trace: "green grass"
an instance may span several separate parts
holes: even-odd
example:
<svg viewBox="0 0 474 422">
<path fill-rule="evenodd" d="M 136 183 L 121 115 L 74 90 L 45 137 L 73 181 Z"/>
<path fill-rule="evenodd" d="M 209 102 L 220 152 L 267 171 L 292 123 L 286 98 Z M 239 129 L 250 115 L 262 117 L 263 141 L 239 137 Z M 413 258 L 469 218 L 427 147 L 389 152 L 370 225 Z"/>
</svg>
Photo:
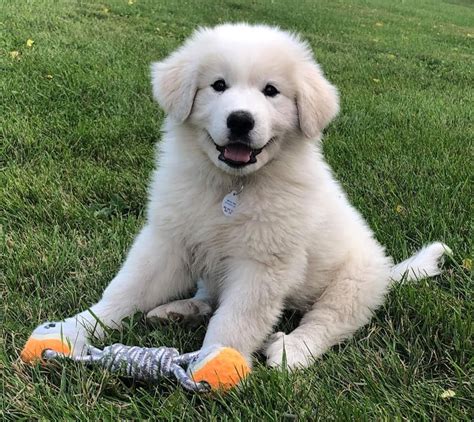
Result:
<svg viewBox="0 0 474 422">
<path fill-rule="evenodd" d="M 469 1 L 245 1 L 166 1 L 138 0 L 129 6 L 127 0 L 81 1 L 32 1 L 0 0 L 0 182 L 1 324 L 2 418 L 32 420 L 202 419 L 283 420 L 304 419 L 341 420 L 406 419 L 467 420 L 473 419 L 473 277 L 464 260 L 473 257 L 472 90 L 474 11 Z M 309 40 L 330 79 L 341 89 L 342 113 L 327 131 L 324 147 L 327 158 L 355 204 L 397 261 L 429 241 L 442 239 L 455 251 L 442 276 L 413 285 L 397 285 L 372 321 L 351 340 L 329 352 L 311 368 L 291 374 L 258 366 L 241 390 L 219 397 L 189 395 L 170 382 L 155 386 L 138 384 L 72 363 L 46 368 L 30 368 L 18 362 L 18 354 L 32 329 L 42 321 L 66 318 L 95 302 L 120 265 L 131 242 L 143 223 L 147 184 L 153 165 L 153 152 L 163 116 L 150 97 L 149 63 L 167 55 L 198 26 L 241 20 L 270 23 L 301 32 Z M 206 329 L 190 330 L 174 325 L 153 330 L 139 316 L 131 319 L 122 333 L 112 333 L 106 340 L 146 346 L 168 344 L 187 351 L 198 348 Z M 449 388 L 457 395 L 447 400 L 440 396 Z M 281 324 L 285 330 L 295 323 L 288 317 Z"/>
</svg>

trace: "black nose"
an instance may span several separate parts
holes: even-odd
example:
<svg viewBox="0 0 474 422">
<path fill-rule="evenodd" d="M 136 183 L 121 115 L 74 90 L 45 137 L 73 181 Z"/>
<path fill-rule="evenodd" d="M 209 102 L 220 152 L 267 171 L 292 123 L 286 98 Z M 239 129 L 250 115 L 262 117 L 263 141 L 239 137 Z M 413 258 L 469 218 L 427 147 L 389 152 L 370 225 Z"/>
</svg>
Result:
<svg viewBox="0 0 474 422">
<path fill-rule="evenodd" d="M 238 136 L 242 136 L 248 134 L 254 127 L 255 123 L 254 119 L 250 113 L 246 111 L 236 111 L 229 114 L 227 121 L 227 126 L 230 130 L 231 134 Z"/>
</svg>

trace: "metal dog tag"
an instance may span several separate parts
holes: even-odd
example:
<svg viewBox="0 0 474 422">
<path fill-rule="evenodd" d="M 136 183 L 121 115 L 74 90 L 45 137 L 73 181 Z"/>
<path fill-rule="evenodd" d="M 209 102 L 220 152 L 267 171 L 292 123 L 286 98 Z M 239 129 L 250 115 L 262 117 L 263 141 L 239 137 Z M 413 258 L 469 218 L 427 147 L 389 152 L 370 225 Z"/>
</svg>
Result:
<svg viewBox="0 0 474 422">
<path fill-rule="evenodd" d="M 233 192 L 228 193 L 223 199 L 221 206 L 223 214 L 228 217 L 232 216 L 238 205 L 238 197 L 239 193 L 235 191 L 231 191 Z"/>
</svg>

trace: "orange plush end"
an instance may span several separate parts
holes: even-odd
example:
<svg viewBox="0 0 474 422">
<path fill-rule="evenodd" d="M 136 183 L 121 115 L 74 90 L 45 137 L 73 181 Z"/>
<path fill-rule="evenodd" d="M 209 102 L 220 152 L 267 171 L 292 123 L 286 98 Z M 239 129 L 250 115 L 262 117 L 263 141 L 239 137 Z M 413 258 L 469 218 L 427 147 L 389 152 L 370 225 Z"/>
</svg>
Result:
<svg viewBox="0 0 474 422">
<path fill-rule="evenodd" d="M 191 376 L 195 382 L 205 381 L 210 385 L 213 390 L 228 390 L 234 387 L 251 372 L 250 368 L 244 357 L 235 349 L 227 347 L 222 347 L 210 354 L 201 361 L 196 364 L 191 370 Z"/>
<path fill-rule="evenodd" d="M 59 339 L 50 337 L 48 338 L 33 337 L 33 336 L 28 339 L 19 357 L 25 362 L 30 364 L 36 361 L 42 361 L 42 354 L 45 349 L 50 349 L 63 354 L 68 355 L 71 351 L 67 344 Z"/>
</svg>

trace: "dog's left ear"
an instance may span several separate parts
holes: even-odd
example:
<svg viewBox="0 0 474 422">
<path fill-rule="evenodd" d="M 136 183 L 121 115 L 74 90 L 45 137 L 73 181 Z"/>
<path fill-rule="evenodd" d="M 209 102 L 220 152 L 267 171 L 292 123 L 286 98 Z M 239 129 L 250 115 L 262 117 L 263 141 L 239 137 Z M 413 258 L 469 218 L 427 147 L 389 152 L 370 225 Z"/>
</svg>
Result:
<svg viewBox="0 0 474 422">
<path fill-rule="evenodd" d="M 325 78 L 322 71 L 316 63 L 307 61 L 302 67 L 298 77 L 298 90 L 296 98 L 300 127 L 304 135 L 309 138 L 319 137 L 326 126 L 333 120 L 338 113 L 339 109 L 339 97 L 337 89 Z"/>
<path fill-rule="evenodd" d="M 159 103 L 166 113 L 180 123 L 184 122 L 191 112 L 195 95 L 197 90 L 197 70 L 185 49 L 181 49 L 176 52 L 161 62 L 156 62 L 151 65 L 151 74 L 153 93 L 155 100 Z"/>
</svg>

